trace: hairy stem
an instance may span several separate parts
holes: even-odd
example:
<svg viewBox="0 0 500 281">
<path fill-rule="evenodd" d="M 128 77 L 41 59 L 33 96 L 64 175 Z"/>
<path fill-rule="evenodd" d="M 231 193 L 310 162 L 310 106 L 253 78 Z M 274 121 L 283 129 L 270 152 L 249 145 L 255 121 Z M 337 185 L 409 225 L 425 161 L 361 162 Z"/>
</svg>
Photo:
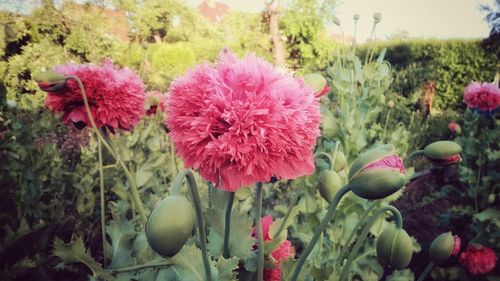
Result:
<svg viewBox="0 0 500 281">
<path fill-rule="evenodd" d="M 257 281 L 263 281 L 264 254 L 264 246 L 261 219 L 262 203 L 263 183 L 258 181 L 257 185 L 256 198 L 256 224 L 257 234 L 258 246 L 258 250 L 257 257 L 258 255 L 257 264 L 258 269 L 257 276 Z"/>
<path fill-rule="evenodd" d="M 168 266 L 174 264 L 169 260 L 163 262 L 144 264 L 138 265 L 120 268 L 118 268 L 110 270 L 113 274 L 125 272 L 142 270 L 145 269 L 155 267 L 159 267 Z"/>
<path fill-rule="evenodd" d="M 307 258 L 312 251 L 322 233 L 332 219 L 335 210 L 342 197 L 351 190 L 349 185 L 346 185 L 338 191 L 329 206 L 327 213 L 321 222 L 319 226 L 315 231 L 313 236 L 307 247 L 302 254 L 295 268 L 292 276 L 291 281 L 297 281 L 297 279 Z"/>
<path fill-rule="evenodd" d="M 100 186 L 100 207 L 101 229 L 101 236 L 103 252 L 103 268 L 106 268 L 106 259 L 107 255 L 106 250 L 106 234 L 105 211 L 105 203 L 104 180 L 103 162 L 102 147 L 102 143 L 100 139 L 98 137 L 98 164 L 99 168 Z"/>
<path fill-rule="evenodd" d="M 374 215 L 364 227 L 356 243 L 351 251 L 347 260 L 342 270 L 340 277 L 340 281 L 346 280 L 350 270 L 350 267 L 367 237 L 368 234 L 371 228 L 379 217 L 382 214 L 386 211 L 391 211 L 396 219 L 396 227 L 400 229 L 402 228 L 402 217 L 398 209 L 392 206 L 388 205 L 380 208 L 377 211 Z"/>
<path fill-rule="evenodd" d="M 228 201 L 225 214 L 224 236 L 223 251 L 223 257 L 227 259 L 228 258 L 230 258 L 229 246 L 230 232 L 231 215 L 234 199 L 235 193 L 233 192 L 228 192 Z"/>
<path fill-rule="evenodd" d="M 431 261 L 426 267 L 417 280 L 417 281 L 421 281 L 425 280 L 425 278 L 432 269 L 434 267 L 435 263 Z"/>
<path fill-rule="evenodd" d="M 211 281 L 212 277 L 206 244 L 206 235 L 201 203 L 195 178 L 190 170 L 186 169 L 179 173 L 176 177 L 173 184 L 172 191 L 172 195 L 180 195 L 183 182 L 186 177 L 189 189 L 195 209 L 199 233 L 200 247 L 201 248 L 206 278 L 207 281 Z"/>
<path fill-rule="evenodd" d="M 288 208 L 287 212 L 282 222 L 281 223 L 279 228 L 275 235 L 272 238 L 273 240 L 277 238 L 281 233 L 283 231 L 295 204 L 296 204 L 301 194 L 300 190 L 300 186 L 297 191 L 296 189 L 294 196 L 291 201 Z M 286 184 L 287 188 L 289 186 L 292 180 L 288 180 Z"/>
<path fill-rule="evenodd" d="M 147 218 L 145 209 L 139 196 L 139 194 L 135 180 L 126 166 L 119 158 L 118 155 L 109 143 L 110 139 L 106 140 L 101 132 L 97 127 L 90 108 L 87 97 L 85 89 L 82 82 L 78 77 L 72 76 L 68 76 L 67 79 L 69 80 L 71 79 L 76 81 L 79 87 L 87 114 L 90 123 L 97 135 L 98 139 L 100 139 L 102 144 L 107 148 L 109 152 L 122 167 L 130 183 L 131 187 L 132 200 L 133 200 L 136 207 L 143 223 L 145 222 Z"/>
</svg>

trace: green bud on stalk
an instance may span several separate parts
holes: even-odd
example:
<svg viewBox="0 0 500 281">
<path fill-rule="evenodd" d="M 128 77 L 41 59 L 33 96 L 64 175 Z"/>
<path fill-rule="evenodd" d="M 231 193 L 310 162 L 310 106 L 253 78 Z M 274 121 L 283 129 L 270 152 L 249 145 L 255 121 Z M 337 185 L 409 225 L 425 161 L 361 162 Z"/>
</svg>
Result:
<svg viewBox="0 0 500 281">
<path fill-rule="evenodd" d="M 329 170 L 323 170 L 319 176 L 318 181 L 318 187 L 320 194 L 326 201 L 331 202 L 334 197 L 338 191 L 339 191 L 342 186 L 342 181 L 340 177 L 335 171 Z"/>
<path fill-rule="evenodd" d="M 153 250 L 164 257 L 172 257 L 178 253 L 191 235 L 195 224 L 195 214 L 190 202 L 185 197 L 178 195 L 171 195 L 159 201 L 151 212 L 146 223 L 145 232 L 148 243 Z"/>
<path fill-rule="evenodd" d="M 360 155 L 353 163 L 349 172 L 349 184 L 353 192 L 360 197 L 371 200 L 384 198 L 392 194 L 402 188 L 406 182 L 405 170 L 402 159 L 395 153 L 393 145 L 387 144 L 372 149 Z"/>
<path fill-rule="evenodd" d="M 426 158 L 434 165 L 439 166 L 446 166 L 456 164 L 462 161 L 460 154 L 463 149 L 457 143 L 450 141 L 437 141 L 426 146 L 423 153 Z"/>
<path fill-rule="evenodd" d="M 413 249 L 412 242 L 409 236 L 405 230 L 400 228 L 392 228 L 392 227 L 383 231 L 381 235 L 378 238 L 376 244 L 376 251 L 377 257 L 380 263 L 384 265 L 388 265 L 394 269 L 401 270 L 407 267 L 411 260 L 412 256 Z"/>
<path fill-rule="evenodd" d="M 60 73 L 53 71 L 44 71 L 46 72 L 37 73 L 33 75 L 33 78 L 37 83 L 41 89 L 42 90 L 48 92 L 57 92 L 63 90 L 66 86 L 66 76 Z"/>
<path fill-rule="evenodd" d="M 430 246 L 429 252 L 431 260 L 437 264 L 441 264 L 448 260 L 451 257 L 457 255 L 460 249 L 460 239 L 457 235 L 453 236 L 451 232 L 447 232 L 440 235 L 435 239 L 433 241 Z"/>
</svg>

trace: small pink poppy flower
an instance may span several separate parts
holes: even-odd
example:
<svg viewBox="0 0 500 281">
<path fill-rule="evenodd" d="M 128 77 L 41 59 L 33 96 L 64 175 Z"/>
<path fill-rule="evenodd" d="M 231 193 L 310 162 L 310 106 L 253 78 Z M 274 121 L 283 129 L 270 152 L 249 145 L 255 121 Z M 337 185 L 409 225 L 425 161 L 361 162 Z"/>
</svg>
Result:
<svg viewBox="0 0 500 281">
<path fill-rule="evenodd" d="M 494 83 L 483 83 L 473 82 L 468 86 L 467 86 L 464 92 L 464 101 L 470 109 L 476 109 L 482 111 L 492 111 L 500 106 L 500 90 L 498 86 Z"/>
<path fill-rule="evenodd" d="M 162 93 L 158 91 L 149 91 L 147 92 L 146 93 L 146 100 L 145 104 L 146 110 L 146 115 L 148 116 L 156 114 L 156 111 L 160 105 L 160 109 L 162 109 L 161 104 L 163 99 L 165 95 Z"/>
<path fill-rule="evenodd" d="M 144 92 L 144 85 L 139 76 L 127 68 L 119 69 L 109 60 L 105 60 L 102 66 L 90 64 L 77 65 L 73 64 L 56 66 L 53 70 L 66 76 L 74 76 L 79 78 L 84 86 L 87 96 L 91 112 L 98 128 L 105 126 L 113 129 L 118 128 L 126 130 L 131 130 L 140 120 L 145 113 L 144 106 L 145 99 Z M 63 113 L 62 120 L 65 124 L 72 122 L 76 127 L 81 128 L 91 125 L 84 106 L 82 95 L 76 81 L 72 79 L 66 81 L 65 87 L 48 93 L 45 103 L 53 112 L 59 112 Z"/>
<path fill-rule="evenodd" d="M 272 269 L 264 269 L 264 281 L 281 281 L 281 272 L 280 265 L 281 261 L 295 256 L 295 249 L 292 244 L 289 240 L 285 240 L 284 242 L 279 245 L 271 252 L 271 256 L 274 258 L 275 262 L 274 264 L 276 268 Z M 271 215 L 269 215 L 262 218 L 261 219 L 263 238 L 264 241 L 271 241 L 272 239 L 269 233 L 270 228 L 273 222 L 273 219 Z M 257 236 L 256 231 L 256 227 L 254 227 L 252 235 L 255 237 Z"/>
<path fill-rule="evenodd" d="M 239 61 L 230 51 L 221 52 L 215 65 L 204 64 L 176 79 L 171 85 L 166 100 L 167 119 L 166 124 L 170 131 L 169 135 L 174 143 L 177 153 L 184 161 L 186 167 L 196 169 L 205 179 L 218 184 L 221 178 L 221 188 L 228 191 L 235 191 L 241 187 L 259 182 L 267 182 L 273 177 L 280 179 L 290 179 L 314 173 L 312 150 L 320 133 L 319 128 L 320 117 L 319 102 L 310 88 L 304 86 L 303 82 L 275 68 L 267 62 L 253 55 L 249 55 Z"/>
<path fill-rule="evenodd" d="M 367 166 L 363 167 L 362 171 L 367 171 L 372 169 L 379 168 L 391 169 L 399 171 L 401 173 L 405 173 L 405 169 L 403 161 L 397 154 L 391 154 L 380 159 L 367 165 Z"/>
<path fill-rule="evenodd" d="M 459 236 L 458 235 L 454 235 L 453 237 L 454 241 L 453 249 L 451 255 L 452 256 L 456 256 L 460 252 L 461 244 L 461 240 Z"/>
<path fill-rule="evenodd" d="M 473 274 L 485 274 L 491 271 L 496 266 L 497 258 L 495 252 L 488 248 L 480 244 L 469 244 L 466 249 L 466 250 L 461 253 L 459 261 L 462 266 L 469 272 Z"/>
<path fill-rule="evenodd" d="M 453 134 L 458 135 L 461 133 L 461 128 L 459 124 L 455 122 L 453 122 L 453 121 L 449 123 L 448 126 L 449 129 Z"/>
</svg>

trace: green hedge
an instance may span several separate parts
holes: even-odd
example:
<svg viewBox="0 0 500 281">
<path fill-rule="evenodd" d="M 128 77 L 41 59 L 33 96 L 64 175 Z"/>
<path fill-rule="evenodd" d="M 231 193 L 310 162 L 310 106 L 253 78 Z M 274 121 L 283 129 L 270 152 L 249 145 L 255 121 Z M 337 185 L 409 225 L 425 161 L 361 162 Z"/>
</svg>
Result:
<svg viewBox="0 0 500 281">
<path fill-rule="evenodd" d="M 367 54 L 370 48 L 374 49 L 377 55 L 383 48 L 387 48 L 386 58 L 391 64 L 395 72 L 393 90 L 398 93 L 407 96 L 419 90 L 421 81 L 434 80 L 436 84 L 436 93 L 434 106 L 441 109 L 451 108 L 464 110 L 465 106 L 462 101 L 463 89 L 472 81 L 493 81 L 496 71 L 500 70 L 500 64 L 496 57 L 494 52 L 488 52 L 480 48 L 480 40 L 427 40 L 416 39 L 405 41 L 389 41 L 363 46 L 359 50 L 362 57 Z"/>
</svg>

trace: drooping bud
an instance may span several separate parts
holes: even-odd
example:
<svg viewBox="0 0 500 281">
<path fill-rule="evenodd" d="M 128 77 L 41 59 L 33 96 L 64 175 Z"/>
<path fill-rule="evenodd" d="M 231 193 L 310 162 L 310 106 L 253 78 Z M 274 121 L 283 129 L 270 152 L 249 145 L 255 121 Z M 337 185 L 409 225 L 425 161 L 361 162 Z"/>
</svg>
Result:
<svg viewBox="0 0 500 281">
<path fill-rule="evenodd" d="M 357 21 L 360 19 L 360 15 L 358 14 L 354 14 L 353 18 L 356 22 Z"/>
<path fill-rule="evenodd" d="M 376 251 L 377 257 L 380 263 L 384 265 L 387 265 L 395 269 L 400 270 L 406 268 L 410 262 L 412 257 L 413 248 L 411 239 L 407 233 L 404 229 L 394 228 L 391 227 L 383 231 L 377 240 L 376 245 Z"/>
<path fill-rule="evenodd" d="M 338 172 L 342 170 L 346 167 L 346 158 L 343 152 L 338 150 L 334 160 L 333 169 L 334 171 Z M 333 154 L 332 157 L 333 159 Z"/>
<path fill-rule="evenodd" d="M 66 76 L 60 73 L 53 71 L 44 71 L 46 72 L 37 73 L 33 75 L 33 78 L 37 83 L 41 89 L 42 90 L 48 92 L 57 92 L 63 90 L 66 86 L 67 82 Z"/>
<path fill-rule="evenodd" d="M 340 26 L 341 24 L 340 19 L 338 17 L 334 16 L 332 16 L 332 21 L 335 25 Z"/>
<path fill-rule="evenodd" d="M 456 256 L 460 250 L 461 240 L 457 235 L 452 235 L 451 232 L 447 232 L 440 235 L 434 239 L 430 246 L 429 252 L 431 260 L 437 264 L 441 264 L 448 260 L 451 256 Z"/>
<path fill-rule="evenodd" d="M 450 141 L 438 141 L 427 145 L 424 149 L 424 156 L 429 159 L 432 164 L 438 166 L 446 166 L 456 164 L 462 161 L 460 153 L 461 153 L 462 149 L 457 143 Z"/>
<path fill-rule="evenodd" d="M 381 13 L 379 12 L 376 13 L 375 14 L 374 12 L 373 17 L 375 24 L 377 24 L 381 21 L 382 17 Z"/>
<path fill-rule="evenodd" d="M 308 74 L 303 77 L 304 81 L 305 84 L 311 88 L 312 88 L 315 94 L 315 97 L 320 97 L 329 92 L 330 88 L 328 87 L 326 79 L 321 75 L 317 73 L 311 73 L 313 74 Z"/>
<path fill-rule="evenodd" d="M 335 171 L 329 170 L 323 170 L 319 176 L 318 181 L 318 187 L 320 194 L 326 201 L 331 202 L 337 192 L 341 189 L 342 185 L 342 181 L 340 177 Z"/>
<path fill-rule="evenodd" d="M 390 144 L 386 144 L 372 149 L 360 155 L 353 163 L 349 172 L 349 184 L 353 192 L 360 197 L 371 200 L 384 198 L 392 194 L 402 188 L 406 182 L 405 171 L 402 159 L 394 152 L 394 146 Z"/>
</svg>

